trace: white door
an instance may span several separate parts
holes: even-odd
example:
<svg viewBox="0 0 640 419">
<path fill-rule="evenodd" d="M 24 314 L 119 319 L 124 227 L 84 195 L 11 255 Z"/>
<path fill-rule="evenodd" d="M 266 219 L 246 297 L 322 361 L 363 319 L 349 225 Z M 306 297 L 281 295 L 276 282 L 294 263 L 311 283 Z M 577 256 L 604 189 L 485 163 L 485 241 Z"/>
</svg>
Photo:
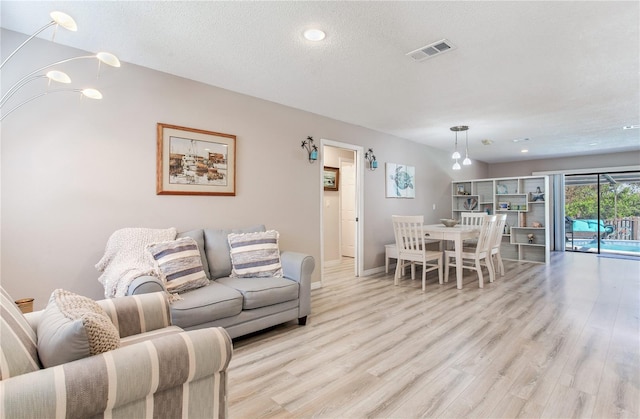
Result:
<svg viewBox="0 0 640 419">
<path fill-rule="evenodd" d="M 355 257 L 356 229 L 356 179 L 355 166 L 352 161 L 341 161 L 340 166 L 340 195 L 341 215 L 341 256 Z"/>
</svg>

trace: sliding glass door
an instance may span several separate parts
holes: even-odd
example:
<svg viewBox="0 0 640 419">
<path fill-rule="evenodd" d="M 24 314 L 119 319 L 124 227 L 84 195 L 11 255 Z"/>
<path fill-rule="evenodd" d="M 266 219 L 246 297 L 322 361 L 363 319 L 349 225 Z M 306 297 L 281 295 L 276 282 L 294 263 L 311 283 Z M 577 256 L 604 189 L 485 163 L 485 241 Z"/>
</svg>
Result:
<svg viewBox="0 0 640 419">
<path fill-rule="evenodd" d="M 565 175 L 565 247 L 567 251 L 640 255 L 640 172 L 622 172 L 618 173 L 602 173 L 571 175 Z"/>
</svg>

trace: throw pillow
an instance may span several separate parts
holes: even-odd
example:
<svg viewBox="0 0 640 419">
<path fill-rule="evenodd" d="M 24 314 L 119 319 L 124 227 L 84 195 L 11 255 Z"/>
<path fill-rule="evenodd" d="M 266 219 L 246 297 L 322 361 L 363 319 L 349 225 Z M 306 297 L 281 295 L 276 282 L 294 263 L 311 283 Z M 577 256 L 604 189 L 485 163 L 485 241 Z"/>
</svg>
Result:
<svg viewBox="0 0 640 419">
<path fill-rule="evenodd" d="M 41 367 L 38 358 L 36 339 L 36 333 L 31 327 L 23 314 L 15 304 L 13 299 L 4 289 L 0 287 L 0 360 L 0 379 L 4 380 L 11 377 L 39 370 Z"/>
<path fill-rule="evenodd" d="M 155 261 L 159 277 L 165 284 L 168 292 L 175 293 L 181 292 L 201 287 L 207 285 L 209 282 L 204 271 L 199 250 L 196 241 L 190 237 L 184 237 L 176 240 L 149 245 L 147 249 Z"/>
<path fill-rule="evenodd" d="M 117 329 L 103 309 L 94 300 L 57 288 L 52 294 L 39 323 L 37 328 L 38 344 L 38 353 L 42 364 L 46 368 L 116 349 L 120 346 L 120 337 Z"/>
<path fill-rule="evenodd" d="M 278 241 L 279 239 L 279 233 L 274 230 L 263 232 L 236 234 L 233 233 L 228 235 L 232 265 L 231 277 L 282 277 L 282 271 Z"/>
</svg>

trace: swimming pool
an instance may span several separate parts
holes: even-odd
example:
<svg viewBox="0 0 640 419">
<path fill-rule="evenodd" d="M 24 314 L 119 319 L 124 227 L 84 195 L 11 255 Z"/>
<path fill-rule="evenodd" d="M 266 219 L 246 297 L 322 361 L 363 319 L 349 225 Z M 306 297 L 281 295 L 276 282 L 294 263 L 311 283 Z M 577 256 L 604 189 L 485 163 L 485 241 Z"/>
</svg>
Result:
<svg viewBox="0 0 640 419">
<path fill-rule="evenodd" d="M 636 254 L 640 255 L 640 241 L 634 240 L 626 240 L 602 239 L 600 245 L 601 252 L 607 252 L 629 254 Z M 573 240 L 573 250 L 597 252 L 597 240 Z M 567 242 L 567 248 L 571 248 L 571 242 Z"/>
</svg>

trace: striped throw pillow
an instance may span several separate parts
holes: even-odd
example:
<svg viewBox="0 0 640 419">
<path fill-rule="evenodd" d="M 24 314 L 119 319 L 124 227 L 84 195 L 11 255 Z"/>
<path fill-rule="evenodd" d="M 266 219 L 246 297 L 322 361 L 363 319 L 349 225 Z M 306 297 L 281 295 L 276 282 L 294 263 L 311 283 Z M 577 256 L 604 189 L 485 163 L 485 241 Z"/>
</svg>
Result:
<svg viewBox="0 0 640 419">
<path fill-rule="evenodd" d="M 173 241 L 157 243 L 147 246 L 147 248 L 156 263 L 157 272 L 159 277 L 165 284 L 168 291 L 172 293 L 177 293 L 201 287 L 207 285 L 209 282 L 203 269 L 200 253 L 196 241 L 190 237 L 184 237 Z"/>
<path fill-rule="evenodd" d="M 41 367 L 38 356 L 37 347 L 36 334 L 27 321 L 23 314 L 15 304 L 10 295 L 2 288 L 0 288 L 0 334 L 1 338 L 0 357 L 4 362 L 0 362 L 0 379 L 4 380 L 11 377 L 39 370 Z"/>
<path fill-rule="evenodd" d="M 265 232 L 261 232 L 237 234 L 232 233 L 228 235 L 232 265 L 231 277 L 282 277 L 283 275 L 281 264 L 278 240 L 279 240 L 279 233 L 273 229 Z"/>
</svg>

